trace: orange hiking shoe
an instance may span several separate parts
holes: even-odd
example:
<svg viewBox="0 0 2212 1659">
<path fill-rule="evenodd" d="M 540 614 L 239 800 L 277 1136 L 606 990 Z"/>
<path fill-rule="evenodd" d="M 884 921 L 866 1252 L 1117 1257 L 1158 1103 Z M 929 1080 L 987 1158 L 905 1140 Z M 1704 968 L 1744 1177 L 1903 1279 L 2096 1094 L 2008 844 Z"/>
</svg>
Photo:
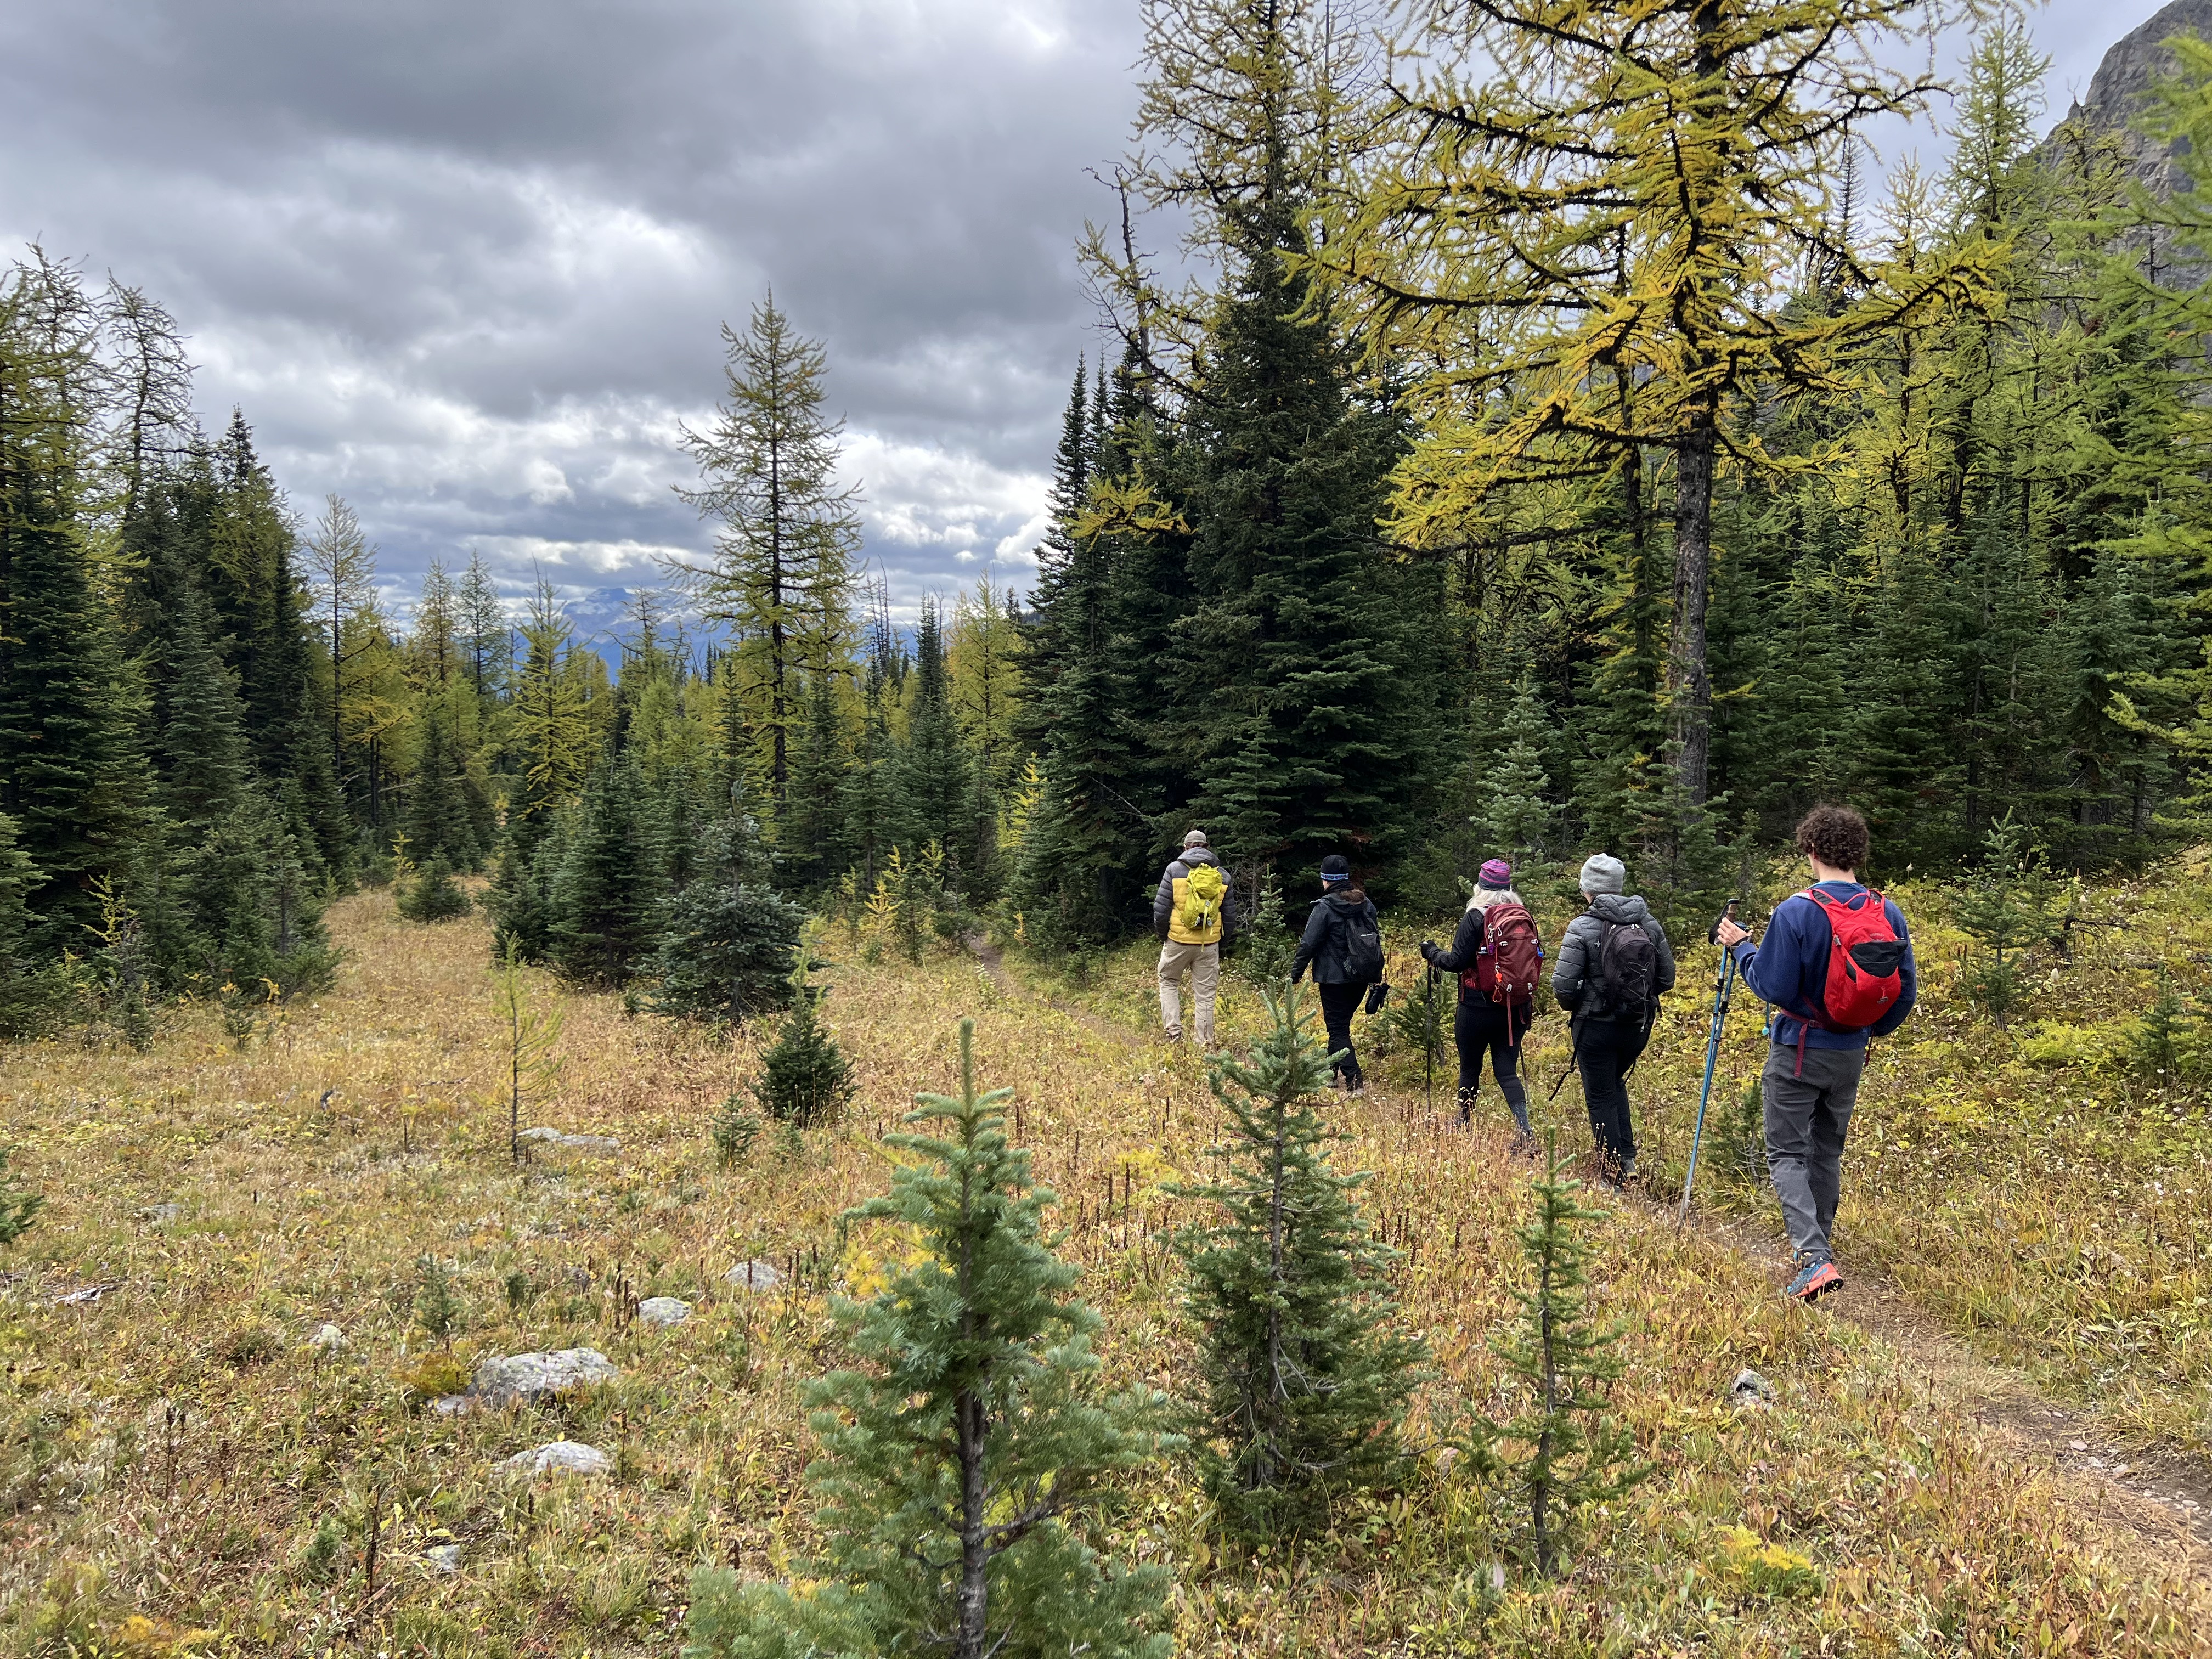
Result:
<svg viewBox="0 0 2212 1659">
<path fill-rule="evenodd" d="M 1841 1288 L 1845 1280 L 1832 1261 L 1824 1260 L 1804 1263 L 1784 1292 L 1787 1297 L 1809 1304 L 1825 1294 Z"/>
</svg>

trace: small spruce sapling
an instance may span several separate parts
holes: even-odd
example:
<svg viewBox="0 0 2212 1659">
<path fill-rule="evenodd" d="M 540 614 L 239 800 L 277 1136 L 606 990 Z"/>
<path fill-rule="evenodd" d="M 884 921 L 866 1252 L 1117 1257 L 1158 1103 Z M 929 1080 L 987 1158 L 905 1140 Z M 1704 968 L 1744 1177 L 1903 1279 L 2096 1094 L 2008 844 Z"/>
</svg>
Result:
<svg viewBox="0 0 2212 1659">
<path fill-rule="evenodd" d="M 532 995 L 524 972 L 518 942 L 508 940 L 497 975 L 495 1007 L 502 1029 L 504 1085 L 493 1098 L 507 1109 L 511 1163 L 520 1164 L 522 1157 L 519 1124 L 524 1103 L 549 1089 L 558 1073 L 559 1060 L 553 1050 L 562 1034 L 565 1017 L 560 1008 L 543 1006 Z"/>
<path fill-rule="evenodd" d="M 1285 924 L 1282 891 L 1272 869 L 1261 875 L 1252 920 L 1238 930 L 1243 946 L 1237 954 L 1235 971 L 1253 987 L 1264 990 L 1278 989 L 1285 983 L 1296 949 L 1296 939 Z"/>
<path fill-rule="evenodd" d="M 2179 1079 L 2193 1056 L 2191 1051 L 2189 1015 L 2186 1000 L 2175 987 L 2164 965 L 2158 969 L 2158 988 L 2155 997 L 2136 1029 L 2130 1046 L 2135 1060 L 2141 1068 L 2172 1080 Z"/>
<path fill-rule="evenodd" d="M 42 1196 L 14 1186 L 8 1177 L 7 1167 L 10 1154 L 8 1149 L 0 1148 L 0 1248 L 12 1243 L 30 1230 L 45 1202 Z"/>
<path fill-rule="evenodd" d="M 762 1119 L 751 1110 L 745 1096 L 734 1091 L 726 1097 L 713 1122 L 711 1138 L 718 1166 L 726 1170 L 734 1167 L 747 1159 L 761 1130 Z"/>
<path fill-rule="evenodd" d="M 419 1284 L 414 1303 L 416 1322 L 427 1335 L 444 1346 L 450 1347 L 452 1339 L 461 1325 L 463 1316 L 462 1305 L 453 1291 L 451 1270 L 435 1256 L 426 1253 L 418 1259 Z"/>
<path fill-rule="evenodd" d="M 1173 1443 L 1147 1427 L 1158 1396 L 1095 1397 L 1097 1314 L 1069 1295 L 1079 1272 L 1054 1256 L 1041 1231 L 1051 1193 L 1033 1184 L 1029 1154 L 1009 1146 L 1000 1110 L 1012 1091 L 977 1091 L 971 1022 L 962 1022 L 959 1095 L 924 1095 L 908 1122 L 943 1124 L 943 1134 L 890 1134 L 885 1143 L 915 1160 L 893 1170 L 890 1191 L 848 1212 L 846 1224 L 884 1224 L 916 1248 L 867 1301 L 832 1304 L 849 1349 L 868 1369 L 834 1372 L 809 1389 L 810 1425 L 822 1449 L 805 1479 L 818 1504 L 819 1554 L 795 1564 L 803 1593 L 711 1569 L 696 1576 L 686 1659 L 758 1659 L 764 1656 L 939 1653 L 956 1658 L 1079 1653 L 1102 1659 L 1165 1659 L 1170 1581 L 1164 1569 L 1103 1562 L 1087 1540 L 1112 1499 L 1111 1480 Z"/>
<path fill-rule="evenodd" d="M 2025 980 L 2021 958 L 2039 941 L 2047 938 L 2061 883 L 2038 863 L 2027 825 L 2016 822 L 2009 811 L 1984 837 L 1983 862 L 1951 891 L 1951 906 L 1954 921 L 1986 953 L 1981 960 L 1970 963 L 1960 982 L 1961 990 L 2004 1028 L 2024 999 Z"/>
<path fill-rule="evenodd" d="M 777 1040 L 764 1057 L 763 1073 L 755 1085 L 756 1096 L 767 1115 L 801 1129 L 832 1121 L 854 1093 L 854 1070 L 820 1019 L 820 1006 L 829 989 L 809 984 L 817 932 L 811 926 L 800 941 L 790 975 L 791 1006 L 781 1020 Z"/>
<path fill-rule="evenodd" d="M 1580 1182 L 1565 1175 L 1554 1135 L 1547 1137 L 1546 1169 L 1529 1182 L 1535 1213 L 1516 1233 L 1530 1281 L 1521 1295 L 1522 1316 L 1496 1350 L 1506 1366 L 1534 1389 L 1534 1404 L 1508 1422 L 1491 1425 L 1494 1439 L 1519 1443 L 1526 1452 L 1506 1462 L 1528 1506 L 1533 1563 L 1545 1575 L 1555 1571 L 1581 1511 L 1622 1494 L 1650 1474 L 1650 1467 L 1637 1462 L 1634 1437 L 1611 1416 L 1604 1386 L 1620 1375 L 1622 1365 L 1611 1352 L 1619 1331 L 1597 1328 L 1589 1316 L 1585 1266 L 1589 1249 L 1577 1233 L 1578 1224 L 1602 1218 L 1604 1212 L 1579 1204 Z"/>
<path fill-rule="evenodd" d="M 401 886 L 395 904 L 401 918 L 420 923 L 431 923 L 454 919 L 470 914 L 472 902 L 453 878 L 451 865 L 444 854 L 440 852 L 418 869 L 412 880 Z"/>
<path fill-rule="evenodd" d="M 1176 1244 L 1186 1264 L 1185 1302 L 1198 1323 L 1206 1395 L 1192 1405 L 1199 1468 L 1224 1520 L 1249 1536 L 1298 1531 L 1325 1520 L 1331 1498 L 1344 1490 L 1392 1480 L 1404 1458 L 1398 1431 L 1426 1355 L 1424 1343 L 1392 1331 L 1396 1307 L 1384 1275 L 1395 1254 L 1376 1239 L 1353 1202 L 1365 1174 L 1340 1174 L 1329 1164 L 1329 1143 L 1344 1137 L 1324 1124 L 1316 1103 L 1329 1085 L 1328 1054 L 1296 988 L 1262 993 L 1272 1025 L 1244 1063 L 1224 1054 L 1209 1061 L 1209 1085 L 1230 1119 L 1228 1141 L 1211 1150 L 1223 1168 L 1216 1181 L 1170 1189 L 1214 1209 L 1218 1219 L 1184 1229 Z"/>
</svg>

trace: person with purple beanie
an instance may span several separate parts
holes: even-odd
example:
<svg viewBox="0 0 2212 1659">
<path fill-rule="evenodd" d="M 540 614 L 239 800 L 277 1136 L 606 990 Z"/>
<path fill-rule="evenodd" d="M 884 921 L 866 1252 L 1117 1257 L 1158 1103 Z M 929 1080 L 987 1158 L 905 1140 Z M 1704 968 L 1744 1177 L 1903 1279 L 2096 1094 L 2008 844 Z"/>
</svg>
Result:
<svg viewBox="0 0 2212 1659">
<path fill-rule="evenodd" d="M 1449 949 L 1422 940 L 1420 952 L 1431 967 L 1456 975 L 1460 983 L 1454 1030 L 1458 1061 L 1457 1106 L 1461 1123 L 1470 1123 L 1486 1055 L 1516 1124 L 1514 1149 L 1522 1153 L 1534 1148 L 1526 1091 L 1517 1068 L 1521 1042 L 1534 1017 L 1534 998 L 1497 994 L 1497 947 L 1488 920 L 1494 915 L 1500 920 L 1500 933 L 1526 934 L 1534 959 L 1540 963 L 1541 950 L 1523 902 L 1512 885 L 1512 866 L 1504 859 L 1491 859 L 1480 866 L 1477 884 Z M 1493 964 L 1486 986 L 1482 969 L 1486 961 Z"/>
</svg>

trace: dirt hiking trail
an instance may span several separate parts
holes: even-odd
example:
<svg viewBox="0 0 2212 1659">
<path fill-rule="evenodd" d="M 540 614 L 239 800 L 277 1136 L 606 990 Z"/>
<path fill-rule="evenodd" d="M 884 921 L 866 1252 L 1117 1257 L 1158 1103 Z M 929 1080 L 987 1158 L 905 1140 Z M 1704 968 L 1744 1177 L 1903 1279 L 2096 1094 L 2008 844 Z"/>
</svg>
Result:
<svg viewBox="0 0 2212 1659">
<path fill-rule="evenodd" d="M 2212 1583 L 2212 1465 L 2179 1453 L 2130 1450 L 2082 1411 L 2044 1394 L 2025 1373 L 1981 1358 L 1888 1279 L 1861 1271 L 1853 1273 L 1844 1289 L 1823 1299 L 1808 1316 L 1846 1322 L 1882 1340 L 1920 1381 L 1929 1397 L 1955 1415 L 1974 1421 L 1998 1455 L 2008 1450 L 2026 1464 L 2049 1469 L 2062 1501 L 2072 1510 L 2132 1535 L 2149 1555 L 2203 1582 Z M 1703 1237 L 1763 1269 L 1777 1290 L 1787 1279 L 1788 1256 L 1780 1239 L 1753 1222 L 1693 1212 L 1689 1224 Z M 978 931 L 962 939 L 1004 997 L 1046 1004 L 1122 1043 L 1133 1043 L 1138 1034 L 1021 986 L 1004 968 L 1004 951 Z M 1618 1194 L 1648 1226 L 1674 1228 L 1678 1206 L 1663 1196 L 1632 1189 Z M 1391 1101 L 1398 1091 L 1370 1083 L 1370 1095 Z"/>
</svg>

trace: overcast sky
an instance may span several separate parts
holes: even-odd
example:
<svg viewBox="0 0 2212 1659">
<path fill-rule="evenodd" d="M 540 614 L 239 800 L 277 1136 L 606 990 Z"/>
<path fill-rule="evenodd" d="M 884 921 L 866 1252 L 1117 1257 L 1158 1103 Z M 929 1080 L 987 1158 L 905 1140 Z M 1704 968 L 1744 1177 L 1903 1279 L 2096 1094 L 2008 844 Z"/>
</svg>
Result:
<svg viewBox="0 0 2212 1659">
<path fill-rule="evenodd" d="M 303 516 L 334 489 L 356 505 L 397 583 L 478 550 L 520 590 L 535 561 L 572 592 L 656 583 L 655 553 L 702 547 L 705 532 L 669 488 L 690 474 L 673 441 L 679 420 L 704 421 L 720 386 L 719 323 L 741 319 L 769 283 L 798 326 L 828 343 L 830 404 L 848 416 L 848 473 L 865 488 L 866 556 L 885 566 L 902 607 L 997 568 L 1002 582 L 1028 580 L 1056 423 L 1076 354 L 1099 345 L 1070 250 L 1084 221 L 1108 206 L 1085 170 L 1121 153 L 1134 104 L 1135 0 L 11 0 L 0 23 L 0 242 L 42 246 L 149 289 L 189 331 L 204 419 L 218 427 L 238 404 Z M 2085 87 L 2106 46 L 2157 9 L 2152 0 L 2057 0 L 2032 19 L 2053 64 L 2051 115 Z"/>
</svg>

